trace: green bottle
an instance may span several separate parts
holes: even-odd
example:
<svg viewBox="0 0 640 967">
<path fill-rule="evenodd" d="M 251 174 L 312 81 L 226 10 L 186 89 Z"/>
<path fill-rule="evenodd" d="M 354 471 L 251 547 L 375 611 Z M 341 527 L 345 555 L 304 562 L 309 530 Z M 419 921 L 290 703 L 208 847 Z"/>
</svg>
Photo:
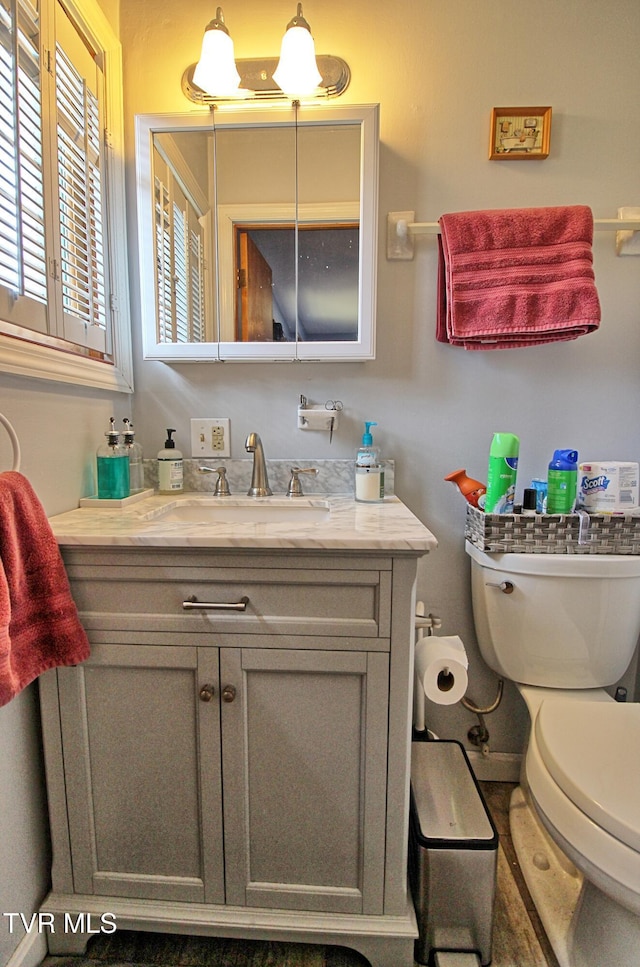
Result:
<svg viewBox="0 0 640 967">
<path fill-rule="evenodd" d="M 96 450 L 98 498 L 103 499 L 120 499 L 128 497 L 130 493 L 129 461 L 126 450 L 120 445 L 119 433 L 115 428 L 115 419 L 110 417 L 110 429 L 105 433 L 106 441 Z"/>
<path fill-rule="evenodd" d="M 513 513 L 513 509 L 519 452 L 519 439 L 515 434 L 498 432 L 494 434 L 490 450 L 487 481 L 487 492 L 485 498 L 484 508 L 486 513 L 508 514 Z"/>
<path fill-rule="evenodd" d="M 575 508 L 577 488 L 577 466 L 578 454 L 577 450 L 561 449 L 556 449 L 548 468 L 547 514 L 571 514 Z"/>
</svg>

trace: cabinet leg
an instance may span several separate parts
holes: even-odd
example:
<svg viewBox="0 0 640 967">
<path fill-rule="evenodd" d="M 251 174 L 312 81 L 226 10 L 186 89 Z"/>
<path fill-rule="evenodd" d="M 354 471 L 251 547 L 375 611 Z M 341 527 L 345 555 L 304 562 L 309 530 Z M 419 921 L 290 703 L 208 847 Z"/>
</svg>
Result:
<svg viewBox="0 0 640 967">
<path fill-rule="evenodd" d="M 47 945 L 49 954 L 53 956 L 76 955 L 82 955 L 86 953 L 87 946 L 89 939 L 95 934 L 91 933 L 58 932 L 49 930 L 47 936 Z"/>
<path fill-rule="evenodd" d="M 414 967 L 414 940 L 407 938 L 389 938 L 363 937 L 352 943 L 345 941 L 344 945 L 359 952 L 369 961 L 370 967 Z"/>
</svg>

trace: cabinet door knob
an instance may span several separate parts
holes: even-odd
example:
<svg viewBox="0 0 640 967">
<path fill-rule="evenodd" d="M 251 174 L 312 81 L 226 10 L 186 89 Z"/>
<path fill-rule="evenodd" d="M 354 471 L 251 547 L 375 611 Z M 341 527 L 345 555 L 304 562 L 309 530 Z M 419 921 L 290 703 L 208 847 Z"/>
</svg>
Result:
<svg viewBox="0 0 640 967">
<path fill-rule="evenodd" d="M 232 685 L 226 685 L 222 691 L 222 698 L 224 702 L 229 703 L 234 702 L 236 695 L 236 688 Z"/>
<path fill-rule="evenodd" d="M 200 690 L 199 694 L 201 701 L 205 702 L 209 702 L 213 699 L 215 691 L 214 687 L 209 684 L 204 684 Z"/>
</svg>

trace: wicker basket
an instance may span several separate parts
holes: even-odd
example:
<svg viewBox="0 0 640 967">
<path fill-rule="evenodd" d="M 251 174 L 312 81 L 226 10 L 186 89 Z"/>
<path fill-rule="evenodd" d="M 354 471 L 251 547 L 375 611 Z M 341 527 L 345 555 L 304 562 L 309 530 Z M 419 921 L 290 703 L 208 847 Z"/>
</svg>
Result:
<svg viewBox="0 0 640 967">
<path fill-rule="evenodd" d="M 589 515 L 589 528 L 583 528 L 583 543 L 579 543 L 580 515 L 512 515 L 486 514 L 467 503 L 465 527 L 465 538 L 483 551 L 495 553 L 584 554 L 608 554 L 631 555 L 640 554 L 640 517 L 633 516 Z"/>
</svg>

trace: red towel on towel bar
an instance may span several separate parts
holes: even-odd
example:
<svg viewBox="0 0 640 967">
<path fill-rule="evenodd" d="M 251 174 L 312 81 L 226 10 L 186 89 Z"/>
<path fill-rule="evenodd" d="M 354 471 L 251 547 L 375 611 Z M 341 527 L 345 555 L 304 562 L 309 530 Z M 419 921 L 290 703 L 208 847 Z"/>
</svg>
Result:
<svg viewBox="0 0 640 967">
<path fill-rule="evenodd" d="M 473 350 L 514 348 L 550 342 L 571 340 L 599 328 L 600 308 L 592 264 L 593 215 L 587 206 L 557 207 L 447 213 L 438 220 L 441 228 L 436 339 Z"/>
<path fill-rule="evenodd" d="M 27 479 L 17 471 L 0 473 L 0 706 L 5 705 L 40 674 L 51 667 L 75 664 L 87 658 L 90 651 L 87 636 L 80 623 L 59 549 L 43 508 Z"/>
</svg>

